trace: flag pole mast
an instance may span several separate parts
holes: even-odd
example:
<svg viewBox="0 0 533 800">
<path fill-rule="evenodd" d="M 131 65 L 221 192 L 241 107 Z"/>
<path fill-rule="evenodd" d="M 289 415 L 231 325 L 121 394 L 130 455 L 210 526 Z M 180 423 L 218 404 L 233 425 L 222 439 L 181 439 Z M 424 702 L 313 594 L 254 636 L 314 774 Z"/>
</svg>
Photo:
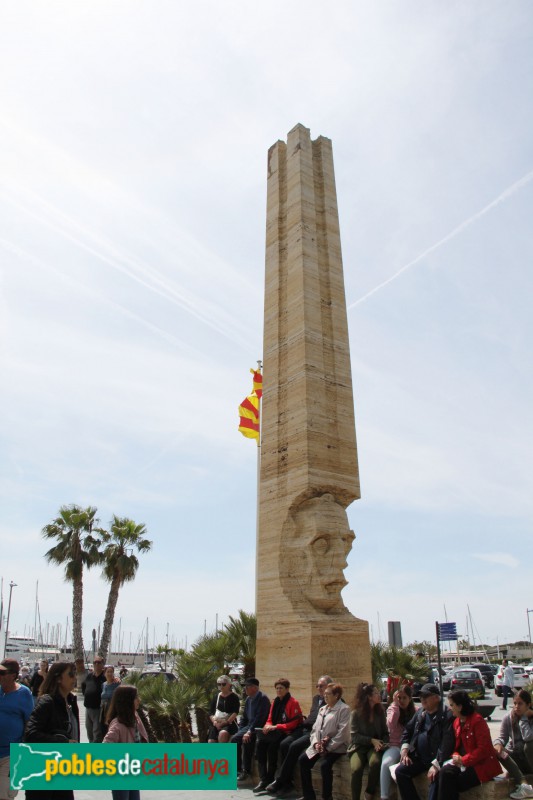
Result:
<svg viewBox="0 0 533 800">
<path fill-rule="evenodd" d="M 259 436 L 257 440 L 257 459 L 256 494 L 256 604 L 255 610 L 257 614 L 257 587 L 258 565 L 259 526 L 259 512 L 260 490 L 260 478 L 261 456 L 262 415 L 262 396 L 260 397 L 258 410 L 259 414 Z M 257 359 L 257 369 L 260 373 L 262 369 L 262 361 Z"/>
</svg>

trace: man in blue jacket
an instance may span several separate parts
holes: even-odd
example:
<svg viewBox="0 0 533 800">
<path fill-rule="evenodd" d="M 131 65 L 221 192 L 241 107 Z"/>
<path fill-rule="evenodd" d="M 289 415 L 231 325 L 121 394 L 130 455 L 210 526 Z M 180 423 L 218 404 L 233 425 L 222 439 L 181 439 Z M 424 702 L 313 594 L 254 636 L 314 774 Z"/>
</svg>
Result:
<svg viewBox="0 0 533 800">
<path fill-rule="evenodd" d="M 244 686 L 247 697 L 239 729 L 231 739 L 231 743 L 237 743 L 237 763 L 238 781 L 242 782 L 247 780 L 251 777 L 253 756 L 256 736 L 256 728 L 261 728 L 265 725 L 270 709 L 270 699 L 259 690 L 259 680 L 254 677 L 246 679 Z"/>
<path fill-rule="evenodd" d="M 419 800 L 419 796 L 413 783 L 413 778 L 426 772 L 429 785 L 428 800 L 434 800 L 437 775 L 443 763 L 451 757 L 455 744 L 455 738 L 452 726 L 453 717 L 449 709 L 443 709 L 439 688 L 434 684 L 429 683 L 424 685 L 420 691 L 421 707 L 406 725 L 402 738 L 400 763 L 396 770 L 396 780 L 401 800 Z"/>
</svg>

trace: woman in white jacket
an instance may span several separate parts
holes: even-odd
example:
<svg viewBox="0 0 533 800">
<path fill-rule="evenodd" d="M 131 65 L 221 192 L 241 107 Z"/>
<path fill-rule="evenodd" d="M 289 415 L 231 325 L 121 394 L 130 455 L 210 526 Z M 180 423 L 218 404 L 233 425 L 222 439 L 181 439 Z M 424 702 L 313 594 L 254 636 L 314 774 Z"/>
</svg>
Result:
<svg viewBox="0 0 533 800">
<path fill-rule="evenodd" d="M 343 688 L 341 684 L 331 682 L 326 688 L 324 695 L 326 703 L 319 711 L 317 718 L 311 732 L 310 745 L 307 749 L 299 758 L 303 796 L 304 800 L 316 800 L 316 795 L 313 788 L 311 771 L 317 761 L 321 758 L 322 792 L 323 800 L 331 800 L 333 780 L 332 769 L 334 763 L 342 755 L 346 753 L 350 738 L 350 707 L 342 701 Z"/>
</svg>

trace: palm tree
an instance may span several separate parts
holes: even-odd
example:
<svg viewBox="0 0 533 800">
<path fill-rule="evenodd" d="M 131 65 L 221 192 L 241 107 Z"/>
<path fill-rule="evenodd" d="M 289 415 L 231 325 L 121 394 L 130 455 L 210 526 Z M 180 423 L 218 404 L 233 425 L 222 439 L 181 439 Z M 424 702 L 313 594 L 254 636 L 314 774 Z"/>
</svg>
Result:
<svg viewBox="0 0 533 800">
<path fill-rule="evenodd" d="M 409 676 L 416 681 L 425 680 L 427 677 L 428 667 L 424 660 L 418 658 L 411 653 L 408 648 L 401 648 L 385 645 L 382 641 L 371 645 L 372 678 L 375 683 L 379 684 L 383 675 L 392 669 L 394 673 L 402 678 Z"/>
<path fill-rule="evenodd" d="M 101 532 L 95 526 L 98 521 L 96 517 L 97 508 L 92 507 L 82 508 L 74 504 L 60 507 L 59 515 L 42 529 L 42 536 L 47 539 L 56 539 L 58 543 L 44 554 L 47 561 L 64 567 L 65 580 L 73 584 L 72 626 L 73 636 L 73 653 L 78 671 L 82 671 L 85 664 L 82 629 L 83 591 L 83 567 L 89 568 L 100 562 L 99 539 L 92 534 Z"/>
<path fill-rule="evenodd" d="M 255 614 L 246 612 L 241 609 L 237 618 L 229 617 L 229 622 L 224 627 L 224 634 L 228 647 L 229 654 L 232 661 L 242 661 L 244 668 L 244 679 L 255 676 L 256 643 L 257 633 L 257 624 Z"/>
<path fill-rule="evenodd" d="M 135 578 L 139 565 L 138 559 L 133 552 L 134 548 L 140 553 L 150 551 L 153 542 L 145 538 L 146 528 L 145 524 L 138 524 L 128 518 L 120 518 L 114 515 L 111 523 L 110 532 L 102 531 L 101 535 L 104 546 L 102 552 L 103 576 L 110 584 L 110 588 L 98 653 L 101 657 L 106 659 L 109 646 L 114 618 L 120 587 L 126 582 L 131 581 Z"/>
</svg>

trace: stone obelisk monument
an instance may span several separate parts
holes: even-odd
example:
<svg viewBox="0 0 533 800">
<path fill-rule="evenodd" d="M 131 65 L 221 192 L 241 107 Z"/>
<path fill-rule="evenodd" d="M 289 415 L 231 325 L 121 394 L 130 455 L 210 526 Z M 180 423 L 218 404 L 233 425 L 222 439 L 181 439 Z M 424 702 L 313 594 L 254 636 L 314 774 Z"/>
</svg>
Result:
<svg viewBox="0 0 533 800">
<path fill-rule="evenodd" d="M 341 591 L 346 584 L 344 569 L 354 536 L 349 527 L 346 509 L 360 494 L 347 320 L 339 226 L 331 141 L 322 136 L 312 142 L 309 130 L 299 123 L 288 135 L 287 143 L 279 141 L 269 149 L 267 215 L 263 371 L 264 377 L 257 566 L 257 674 L 265 691 L 271 691 L 277 677 L 290 678 L 292 694 L 305 705 L 314 693 L 315 679 L 326 672 L 345 685 L 347 698 L 360 680 L 370 680 L 370 654 L 367 622 L 354 617 L 342 602 Z"/>
</svg>

